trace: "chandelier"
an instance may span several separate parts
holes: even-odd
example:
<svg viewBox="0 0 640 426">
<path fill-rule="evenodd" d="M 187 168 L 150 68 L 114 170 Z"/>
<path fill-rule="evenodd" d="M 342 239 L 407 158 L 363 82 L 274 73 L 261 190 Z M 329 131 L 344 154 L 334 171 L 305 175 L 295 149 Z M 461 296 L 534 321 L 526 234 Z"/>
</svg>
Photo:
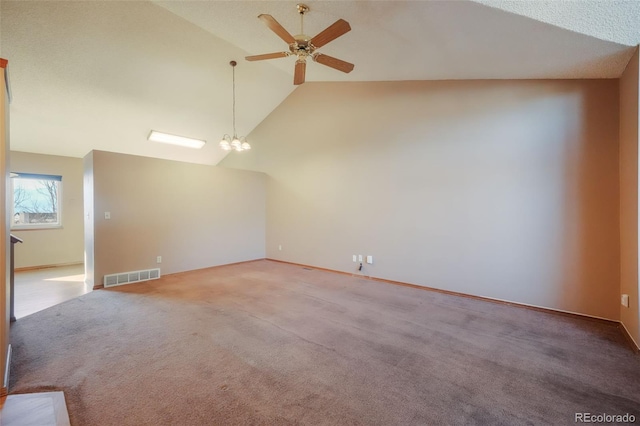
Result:
<svg viewBox="0 0 640 426">
<path fill-rule="evenodd" d="M 224 135 L 219 145 L 221 149 L 227 151 L 234 150 L 239 152 L 252 149 L 244 136 L 238 137 L 237 135 L 235 121 L 235 107 L 236 103 L 235 96 L 235 67 L 238 63 L 235 61 L 231 61 L 230 64 L 232 66 L 233 74 L 233 119 L 233 136 L 230 136 L 227 134 Z"/>
</svg>

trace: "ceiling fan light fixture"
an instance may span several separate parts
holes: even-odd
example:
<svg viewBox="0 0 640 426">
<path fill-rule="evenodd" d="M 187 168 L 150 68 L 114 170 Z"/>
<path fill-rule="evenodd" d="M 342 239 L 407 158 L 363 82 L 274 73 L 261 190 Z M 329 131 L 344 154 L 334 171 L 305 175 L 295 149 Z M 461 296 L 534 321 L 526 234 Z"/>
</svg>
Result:
<svg viewBox="0 0 640 426">
<path fill-rule="evenodd" d="M 238 137 L 236 132 L 235 117 L 235 67 L 238 63 L 235 61 L 231 61 L 230 64 L 233 70 L 233 92 L 232 90 L 233 96 L 232 112 L 233 122 L 233 138 L 227 134 L 224 135 L 219 145 L 220 148 L 226 151 L 234 150 L 238 152 L 251 149 L 250 144 L 246 140 L 244 136 Z"/>
</svg>

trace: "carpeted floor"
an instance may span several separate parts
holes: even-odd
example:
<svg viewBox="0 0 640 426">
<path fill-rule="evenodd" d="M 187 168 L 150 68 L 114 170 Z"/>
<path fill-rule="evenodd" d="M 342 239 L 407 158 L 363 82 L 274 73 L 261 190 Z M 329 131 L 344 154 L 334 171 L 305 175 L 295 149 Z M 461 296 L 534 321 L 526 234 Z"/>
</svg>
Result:
<svg viewBox="0 0 640 426">
<path fill-rule="evenodd" d="M 576 412 L 617 414 L 632 413 L 640 423 L 640 357 L 632 352 L 615 325 L 399 286 L 268 261 L 259 261 L 169 276 L 155 281 L 94 292 L 18 320 L 11 328 L 13 351 L 10 393 L 64 390 L 72 425 L 208 425 L 212 424 L 405 425 L 444 424 L 574 424 Z"/>
</svg>

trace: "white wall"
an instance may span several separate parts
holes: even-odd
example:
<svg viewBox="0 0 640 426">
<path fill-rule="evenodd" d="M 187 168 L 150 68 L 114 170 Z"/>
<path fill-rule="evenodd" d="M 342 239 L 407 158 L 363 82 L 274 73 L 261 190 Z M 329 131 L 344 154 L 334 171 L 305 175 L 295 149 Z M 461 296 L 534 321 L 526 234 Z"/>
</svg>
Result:
<svg viewBox="0 0 640 426">
<path fill-rule="evenodd" d="M 10 316 L 10 288 L 9 284 L 10 268 L 10 262 L 8 254 L 9 244 L 9 219 L 6 213 L 8 205 L 9 171 L 10 133 L 9 126 L 10 122 L 9 115 L 10 110 L 7 89 L 11 83 L 7 80 L 8 63 L 0 57 L 0 172 L 2 184 L 0 188 L 0 241 L 0 256 L 3 260 L 0 264 L 0 398 L 8 393 L 8 378 L 5 374 L 8 370 L 10 359 L 9 344 Z"/>
<path fill-rule="evenodd" d="M 262 171 L 269 175 L 267 194 L 267 257 L 276 259 L 357 273 L 352 254 L 374 255 L 375 264 L 365 265 L 362 273 L 381 278 L 614 319 L 619 318 L 618 84 L 616 80 L 570 81 L 454 81 L 350 83 L 307 83 L 298 89 L 250 134 L 253 151 L 229 155 L 220 165 Z"/>
<path fill-rule="evenodd" d="M 12 172 L 16 172 L 58 175 L 62 176 L 62 228 L 25 230 L 14 230 L 11 232 L 25 242 L 15 245 L 15 268 L 22 268 L 79 263 L 83 262 L 83 170 L 82 159 L 77 158 L 10 151 L 10 168 Z"/>
<path fill-rule="evenodd" d="M 85 176 L 89 184 L 86 188 L 88 200 L 93 200 L 93 205 L 88 205 L 85 213 L 93 223 L 93 235 L 88 231 L 85 237 L 87 260 L 88 283 L 101 287 L 103 275 L 159 267 L 163 275 L 167 274 L 256 259 L 265 258 L 265 174 L 236 170 L 99 151 L 94 151 L 85 158 Z M 162 264 L 156 264 L 156 256 L 162 256 Z M 110 212 L 111 219 L 105 220 L 104 212 Z"/>
<path fill-rule="evenodd" d="M 85 283 L 88 288 L 93 288 L 96 283 L 94 283 L 95 277 L 95 259 L 94 252 L 95 242 L 94 238 L 95 234 L 94 217 L 95 212 L 94 209 L 95 202 L 94 197 L 93 160 L 94 151 L 90 151 L 83 159 L 83 168 L 84 172 L 83 179 L 83 200 L 84 242 L 84 255 L 85 277 Z M 98 284 L 102 283 L 99 280 Z"/>
</svg>

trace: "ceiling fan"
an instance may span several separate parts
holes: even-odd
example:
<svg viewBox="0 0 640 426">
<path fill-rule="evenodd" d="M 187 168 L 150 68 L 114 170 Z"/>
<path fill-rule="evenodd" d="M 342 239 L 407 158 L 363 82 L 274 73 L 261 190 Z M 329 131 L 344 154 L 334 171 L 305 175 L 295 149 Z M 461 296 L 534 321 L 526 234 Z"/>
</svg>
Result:
<svg viewBox="0 0 640 426">
<path fill-rule="evenodd" d="M 340 19 L 312 38 L 304 34 L 303 27 L 304 14 L 309 11 L 309 7 L 304 4 L 297 4 L 297 8 L 301 21 L 301 27 L 300 34 L 293 36 L 269 14 L 262 14 L 258 16 L 271 30 L 289 45 L 289 51 L 271 53 L 251 56 L 244 58 L 249 61 L 255 61 L 280 58 L 295 55 L 297 58 L 295 65 L 294 80 L 294 85 L 299 85 L 305 82 L 306 64 L 307 59 L 310 58 L 316 62 L 343 72 L 348 73 L 353 70 L 354 65 L 348 62 L 317 52 L 316 50 L 332 41 L 350 31 L 351 27 L 347 21 Z"/>
</svg>

